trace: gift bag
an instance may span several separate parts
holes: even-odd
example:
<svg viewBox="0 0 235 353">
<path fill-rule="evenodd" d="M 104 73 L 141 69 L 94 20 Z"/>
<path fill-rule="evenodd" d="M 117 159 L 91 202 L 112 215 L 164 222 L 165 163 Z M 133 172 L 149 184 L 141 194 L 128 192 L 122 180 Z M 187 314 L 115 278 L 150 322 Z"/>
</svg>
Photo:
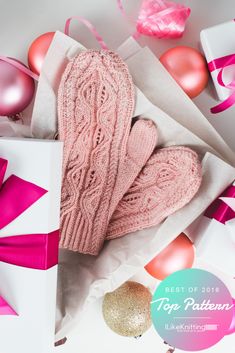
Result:
<svg viewBox="0 0 235 353">
<path fill-rule="evenodd" d="M 112 291 L 132 276 L 198 217 L 235 177 L 235 171 L 233 167 L 226 163 L 223 159 L 233 163 L 234 156 L 228 147 L 186 96 L 178 87 L 154 56 L 147 48 L 141 49 L 134 41 L 130 40 L 118 50 L 128 64 L 135 83 L 144 90 L 144 93 L 136 86 L 136 106 L 134 116 L 142 116 L 152 119 L 158 127 L 159 139 L 158 146 L 186 145 L 196 150 L 202 159 L 203 171 L 203 182 L 197 195 L 189 204 L 168 218 L 158 226 L 130 234 L 122 238 L 109 241 L 105 245 L 99 256 L 95 257 L 80 254 L 65 250 L 60 250 L 60 256 L 57 313 L 57 339 L 63 338 L 76 324 L 80 320 L 85 309 L 89 304 L 101 297 L 108 291 Z M 39 137 L 54 137 L 57 132 L 57 123 L 56 98 L 61 76 L 70 58 L 85 49 L 77 42 L 61 33 L 57 32 L 47 55 L 39 82 L 32 122 L 32 134 Z M 145 62 L 148 68 L 144 80 L 139 66 L 141 62 Z M 166 95 L 170 86 L 173 98 L 166 100 Z M 213 135 L 210 146 L 205 142 L 207 135 Z M 166 112 L 159 108 L 155 103 L 155 97 L 160 97 L 158 103 Z M 199 116 L 198 124 L 192 124 L 196 115 Z M 187 112 L 187 118 L 185 113 L 180 116 L 180 109 Z M 174 119 L 168 113 L 175 114 Z M 154 81 L 155 75 L 159 79 Z M 203 127 L 199 127 L 202 120 Z M 195 130 L 190 132 L 189 127 Z"/>
</svg>

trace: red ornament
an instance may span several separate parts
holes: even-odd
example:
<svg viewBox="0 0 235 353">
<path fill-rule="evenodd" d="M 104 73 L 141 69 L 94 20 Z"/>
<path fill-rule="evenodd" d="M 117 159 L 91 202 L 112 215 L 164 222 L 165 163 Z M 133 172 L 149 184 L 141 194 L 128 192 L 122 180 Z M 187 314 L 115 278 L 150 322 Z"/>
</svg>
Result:
<svg viewBox="0 0 235 353">
<path fill-rule="evenodd" d="M 152 276 L 157 279 L 162 280 L 169 275 L 179 270 L 193 267 L 192 266 L 194 261 L 195 253 L 194 247 L 192 243 L 187 236 L 183 233 L 182 233 L 172 242 L 152 260 L 145 266 L 146 271 Z"/>
<path fill-rule="evenodd" d="M 207 65 L 205 59 L 201 53 L 197 50 L 193 48 L 184 46 L 180 46 L 167 50 L 160 58 L 160 60 L 167 70 L 176 81 L 190 98 L 193 98 L 199 95 L 206 86 L 208 82 L 209 76 Z"/>
<path fill-rule="evenodd" d="M 30 47 L 28 51 L 28 63 L 31 70 L 35 73 L 39 75 L 40 74 L 44 59 L 46 55 L 50 45 L 53 39 L 55 32 L 48 32 L 44 34 L 35 39 L 30 46 Z"/>
</svg>

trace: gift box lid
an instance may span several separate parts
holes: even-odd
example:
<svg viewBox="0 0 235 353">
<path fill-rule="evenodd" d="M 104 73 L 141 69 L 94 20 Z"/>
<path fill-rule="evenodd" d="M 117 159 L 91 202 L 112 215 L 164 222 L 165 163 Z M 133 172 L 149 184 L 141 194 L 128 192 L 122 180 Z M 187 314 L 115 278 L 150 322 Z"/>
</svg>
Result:
<svg viewBox="0 0 235 353">
<path fill-rule="evenodd" d="M 200 34 L 200 38 L 203 50 L 205 54 L 208 63 L 214 60 L 228 55 L 235 54 L 235 42 L 234 38 L 235 28 L 235 19 L 227 22 L 202 30 Z M 227 88 L 222 87 L 218 82 L 217 78 L 219 69 L 211 72 L 212 78 L 214 82 L 217 93 L 220 100 L 225 100 L 231 94 L 231 90 Z M 231 81 L 235 79 L 235 65 L 231 65 L 224 70 L 223 75 L 223 79 L 226 84 L 230 83 Z"/>
<path fill-rule="evenodd" d="M 231 54 L 235 54 L 235 42 L 234 38 L 235 28 L 235 20 L 227 22 L 210 27 L 202 30 L 200 34 L 200 37 L 205 54 L 208 61 L 224 56 Z"/>
</svg>

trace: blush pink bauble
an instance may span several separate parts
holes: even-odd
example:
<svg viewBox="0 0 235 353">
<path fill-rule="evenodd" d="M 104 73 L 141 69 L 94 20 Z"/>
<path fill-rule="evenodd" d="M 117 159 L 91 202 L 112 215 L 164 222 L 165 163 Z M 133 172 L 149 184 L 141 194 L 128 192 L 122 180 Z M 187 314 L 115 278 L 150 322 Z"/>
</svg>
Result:
<svg viewBox="0 0 235 353">
<path fill-rule="evenodd" d="M 34 80 L 25 73 L 10 63 L 0 60 L 0 116 L 12 116 L 17 114 L 23 111 L 30 103 L 33 97 L 35 88 Z M 23 65 L 25 65 L 19 61 L 11 58 L 13 60 Z"/>
<path fill-rule="evenodd" d="M 209 75 L 206 62 L 202 54 L 197 50 L 193 48 L 184 46 L 178 46 L 180 47 L 175 47 L 168 50 L 160 57 L 160 61 L 171 75 L 191 99 L 197 96 L 201 93 L 208 83 Z"/>
<path fill-rule="evenodd" d="M 48 32 L 44 34 L 35 39 L 30 46 L 29 50 L 28 51 L 28 63 L 31 70 L 38 75 L 40 74 L 44 59 L 46 55 L 50 45 L 53 39 L 55 32 Z"/>
<path fill-rule="evenodd" d="M 146 271 L 152 276 L 157 279 L 162 280 L 172 273 L 182 269 L 191 268 L 193 264 L 195 255 L 195 251 L 194 247 L 192 243 L 187 236 L 183 233 L 182 233 L 173 241 L 153 259 L 145 266 Z"/>
</svg>

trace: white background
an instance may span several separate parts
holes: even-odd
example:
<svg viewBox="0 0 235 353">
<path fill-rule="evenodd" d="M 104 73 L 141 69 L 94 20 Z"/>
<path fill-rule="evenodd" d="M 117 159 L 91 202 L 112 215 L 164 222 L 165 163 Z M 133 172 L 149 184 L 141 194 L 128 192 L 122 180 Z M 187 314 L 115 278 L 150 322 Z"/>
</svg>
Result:
<svg viewBox="0 0 235 353">
<path fill-rule="evenodd" d="M 34 38 L 45 32 L 59 30 L 63 31 L 65 19 L 74 15 L 84 16 L 94 24 L 110 48 L 115 48 L 123 42 L 134 30 L 134 25 L 123 18 L 118 9 L 115 0 L 0 0 L 0 54 L 17 58 L 27 63 L 27 49 Z M 96 351 L 119 353 L 161 352 L 165 353 L 166 349 L 155 332 L 151 330 L 139 340 L 121 338 L 105 328 L 100 312 L 100 304 L 90 309 L 78 330 L 71 337 L 68 343 L 63 347 L 55 349 L 59 353 L 92 353 Z M 158 57 L 168 48 L 179 45 L 188 45 L 199 49 L 199 34 L 201 29 L 232 19 L 235 15 L 235 0 L 180 0 L 191 8 L 192 12 L 187 24 L 187 28 L 182 40 L 162 40 L 143 38 L 139 41 L 143 44 L 148 44 Z M 214 116 L 209 113 L 209 108 L 216 104 L 212 84 L 198 97 L 194 101 L 203 112 L 208 119 L 220 133 L 231 147 L 235 150 L 234 126 L 235 122 L 235 107 L 223 113 Z M 72 28 L 72 36 L 88 47 L 98 47 L 91 35 L 81 24 L 73 23 Z M 217 353 L 234 352 L 235 337 L 230 336 L 206 352 Z M 135 18 L 140 0 L 123 0 L 127 10 L 131 17 Z"/>
</svg>

